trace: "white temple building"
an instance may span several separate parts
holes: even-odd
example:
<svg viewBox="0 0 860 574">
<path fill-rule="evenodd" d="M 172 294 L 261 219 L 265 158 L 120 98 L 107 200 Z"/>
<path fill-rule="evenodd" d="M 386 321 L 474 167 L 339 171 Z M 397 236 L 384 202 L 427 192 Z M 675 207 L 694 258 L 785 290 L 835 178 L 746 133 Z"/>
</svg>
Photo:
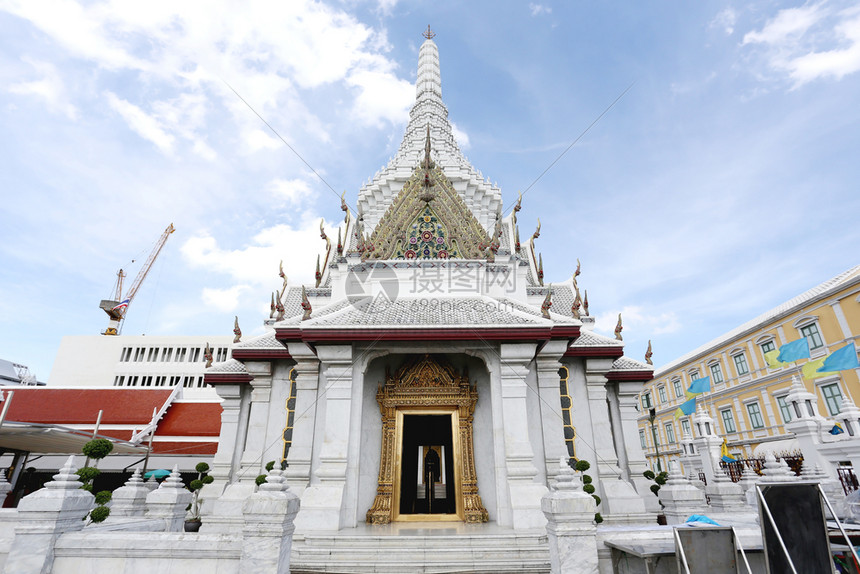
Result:
<svg viewBox="0 0 860 574">
<path fill-rule="evenodd" d="M 656 501 L 641 473 L 648 468 L 638 438 L 636 400 L 653 367 L 623 356 L 622 341 L 596 334 L 575 275 L 563 283 L 545 284 L 542 260 L 535 250 L 540 227 L 521 242 L 517 217 L 522 202 L 504 207 L 501 193 L 460 153 L 443 100 L 438 49 L 429 33 L 419 53 L 416 98 L 401 146 L 391 162 L 359 191 L 355 214 L 343 200 L 344 220 L 337 232 L 321 231 L 326 244 L 314 285 L 284 285 L 273 300 L 268 334 L 233 345 L 231 360 L 213 365 L 204 376 L 223 400 L 222 425 L 201 532 L 227 532 L 241 521 L 241 501 L 251 495 L 267 461 L 286 462 L 287 481 L 302 503 L 296 521 L 297 535 L 346 531 L 368 525 L 421 521 L 475 523 L 480 528 L 533 531 L 546 525 L 540 500 L 559 471 L 559 458 L 588 461 L 601 503 L 598 509 L 607 523 L 652 520 Z"/>
</svg>

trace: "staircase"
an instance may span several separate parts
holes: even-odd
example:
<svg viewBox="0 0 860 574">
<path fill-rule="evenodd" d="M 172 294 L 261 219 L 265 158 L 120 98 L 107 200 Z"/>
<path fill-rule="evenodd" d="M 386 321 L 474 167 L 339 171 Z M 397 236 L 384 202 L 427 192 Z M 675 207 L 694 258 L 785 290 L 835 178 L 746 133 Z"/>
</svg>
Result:
<svg viewBox="0 0 860 574">
<path fill-rule="evenodd" d="M 297 533 L 293 539 L 290 572 L 294 574 L 357 574 L 376 573 L 399 574 L 443 574 L 460 573 L 483 574 L 520 573 L 548 574 L 550 570 L 549 553 L 545 531 L 519 532 L 490 525 L 472 526 L 461 524 L 413 523 L 408 525 L 366 526 L 329 533 Z"/>
</svg>

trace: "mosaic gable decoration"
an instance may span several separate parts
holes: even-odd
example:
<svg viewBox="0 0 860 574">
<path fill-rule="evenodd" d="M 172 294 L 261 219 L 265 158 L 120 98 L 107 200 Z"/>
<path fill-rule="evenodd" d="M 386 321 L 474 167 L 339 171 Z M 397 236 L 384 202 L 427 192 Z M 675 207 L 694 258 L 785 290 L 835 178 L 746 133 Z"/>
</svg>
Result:
<svg viewBox="0 0 860 574">
<path fill-rule="evenodd" d="M 374 230 L 362 255 L 362 260 L 397 259 L 478 259 L 486 257 L 486 247 L 492 243 L 492 239 L 476 218 L 439 167 L 430 159 L 430 140 L 428 127 L 425 148 L 425 157 L 396 197 Z"/>
</svg>

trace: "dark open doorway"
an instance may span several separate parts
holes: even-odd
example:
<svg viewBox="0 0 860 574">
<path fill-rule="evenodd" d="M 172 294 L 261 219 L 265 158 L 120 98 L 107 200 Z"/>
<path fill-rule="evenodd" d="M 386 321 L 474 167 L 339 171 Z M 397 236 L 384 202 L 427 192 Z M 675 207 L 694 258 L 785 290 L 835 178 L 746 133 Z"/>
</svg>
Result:
<svg viewBox="0 0 860 574">
<path fill-rule="evenodd" d="M 400 514 L 456 514 L 454 464 L 451 414 L 443 415 L 404 415 L 403 420 L 403 433 L 401 459 L 402 469 L 400 484 Z"/>
</svg>

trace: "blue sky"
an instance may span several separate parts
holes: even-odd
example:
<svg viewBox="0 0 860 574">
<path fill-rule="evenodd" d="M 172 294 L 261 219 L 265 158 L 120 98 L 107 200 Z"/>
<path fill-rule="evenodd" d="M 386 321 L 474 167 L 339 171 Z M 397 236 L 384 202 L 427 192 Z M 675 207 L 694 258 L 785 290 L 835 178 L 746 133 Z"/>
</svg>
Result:
<svg viewBox="0 0 860 574">
<path fill-rule="evenodd" d="M 513 201 L 630 84 L 631 90 L 525 196 L 519 218 L 523 236 L 542 218 L 540 240 L 548 282 L 565 280 L 582 260 L 581 286 L 585 288 L 600 330 L 611 334 L 617 313 L 623 312 L 628 355 L 641 360 L 650 338 L 658 366 L 857 263 L 860 162 L 860 8 L 853 2 L 416 2 L 388 0 L 377 2 L 36 2 L 0 0 L 0 269 L 0 357 L 27 365 L 46 381 L 62 335 L 100 333 L 108 323 L 97 302 L 110 295 L 118 267 L 129 269 L 129 282 L 168 222 L 177 227 L 127 314 L 125 334 L 229 334 L 236 314 L 246 335 L 261 332 L 281 258 L 292 283 L 312 280 L 321 218 L 330 230 L 340 218 L 339 199 L 225 86 L 229 82 L 352 205 L 359 189 L 396 151 L 413 97 L 418 48 L 428 23 L 437 33 L 445 101 L 467 157 Z"/>
</svg>

